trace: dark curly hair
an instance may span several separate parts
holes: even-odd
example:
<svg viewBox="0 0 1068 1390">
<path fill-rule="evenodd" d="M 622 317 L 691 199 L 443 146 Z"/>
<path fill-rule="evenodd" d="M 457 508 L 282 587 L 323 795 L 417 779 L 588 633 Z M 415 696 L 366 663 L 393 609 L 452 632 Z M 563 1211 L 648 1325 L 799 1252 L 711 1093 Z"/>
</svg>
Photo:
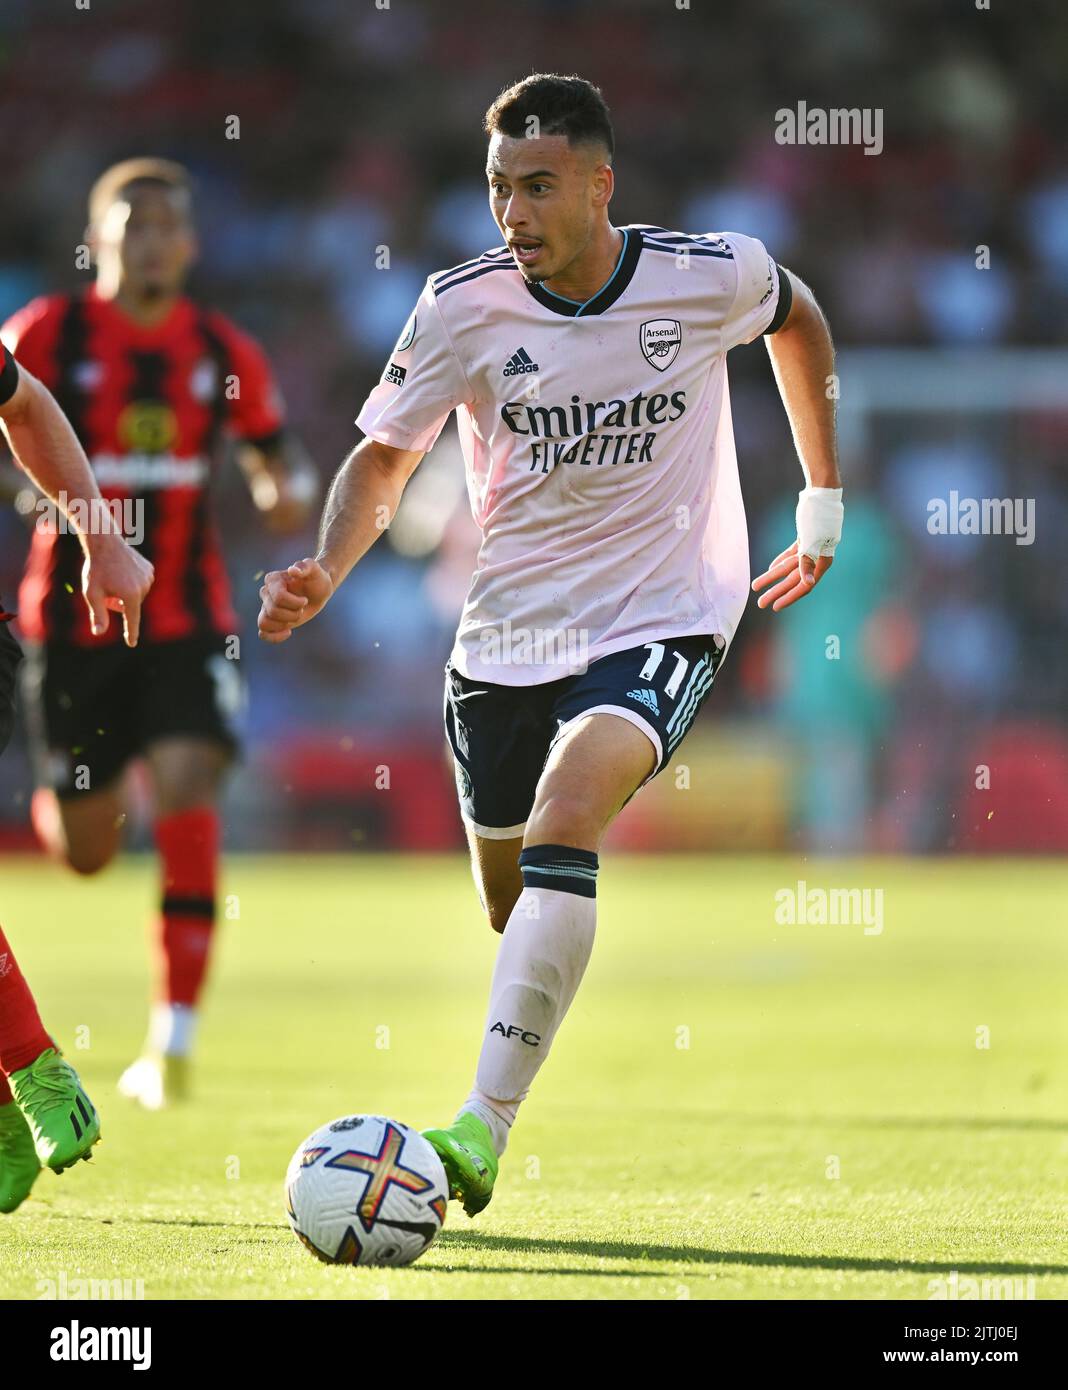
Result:
<svg viewBox="0 0 1068 1390">
<path fill-rule="evenodd" d="M 503 91 L 485 113 L 484 127 L 487 134 L 499 133 L 512 138 L 523 138 L 530 135 L 529 117 L 536 117 L 540 135 L 565 135 L 570 143 L 597 142 L 606 146 L 610 158 L 614 152 L 614 135 L 609 111 L 599 88 L 581 77 L 542 73 L 531 75 Z"/>
</svg>

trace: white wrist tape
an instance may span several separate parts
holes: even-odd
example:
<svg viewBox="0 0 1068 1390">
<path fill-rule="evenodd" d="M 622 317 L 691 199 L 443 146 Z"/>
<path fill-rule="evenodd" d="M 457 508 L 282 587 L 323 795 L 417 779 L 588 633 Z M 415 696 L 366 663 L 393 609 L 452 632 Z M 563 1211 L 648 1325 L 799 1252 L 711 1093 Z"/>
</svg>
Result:
<svg viewBox="0 0 1068 1390">
<path fill-rule="evenodd" d="M 821 556 L 833 556 L 841 537 L 844 513 L 841 488 L 806 487 L 800 494 L 796 512 L 796 522 L 798 542 L 798 554 L 807 556 L 815 561 Z"/>
</svg>

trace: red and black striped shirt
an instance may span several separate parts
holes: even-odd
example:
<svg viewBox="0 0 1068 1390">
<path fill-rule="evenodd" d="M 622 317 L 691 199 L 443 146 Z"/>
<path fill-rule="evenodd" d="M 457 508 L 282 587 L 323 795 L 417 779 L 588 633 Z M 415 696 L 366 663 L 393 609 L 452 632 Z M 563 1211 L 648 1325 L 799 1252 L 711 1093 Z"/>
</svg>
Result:
<svg viewBox="0 0 1068 1390">
<path fill-rule="evenodd" d="M 137 547 L 155 566 L 155 581 L 143 608 L 142 640 L 159 642 L 236 630 L 228 581 L 210 505 L 209 485 L 222 433 L 264 446 L 282 429 L 282 408 L 267 360 L 259 346 L 223 316 L 181 297 L 163 322 L 145 328 L 93 289 L 82 294 L 41 297 L 13 315 L 0 332 L 18 361 L 50 388 L 76 431 L 106 499 L 131 499 L 144 531 Z M 19 594 L 19 623 L 27 638 L 94 646 L 120 640 L 121 624 L 110 623 L 107 634 L 94 638 L 80 588 L 82 553 L 76 536 L 38 525 Z"/>
</svg>

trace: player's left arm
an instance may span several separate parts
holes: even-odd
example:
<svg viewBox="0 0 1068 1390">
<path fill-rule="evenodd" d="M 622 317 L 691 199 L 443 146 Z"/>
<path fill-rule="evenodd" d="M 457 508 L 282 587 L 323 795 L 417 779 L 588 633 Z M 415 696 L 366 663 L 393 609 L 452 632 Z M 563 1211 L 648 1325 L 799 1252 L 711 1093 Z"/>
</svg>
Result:
<svg viewBox="0 0 1068 1390">
<path fill-rule="evenodd" d="M 227 424 L 235 443 L 236 459 L 250 489 L 253 501 L 271 530 L 282 533 L 297 531 L 309 521 L 321 491 L 318 473 L 304 447 L 285 422 L 283 402 L 268 360 L 259 343 L 220 315 L 212 321 L 228 355 L 230 378 L 227 383 Z"/>
<path fill-rule="evenodd" d="M 780 276 L 787 277 L 792 300 L 782 326 L 764 337 L 806 482 L 799 498 L 796 516 L 798 539 L 772 561 L 767 570 L 752 582 L 753 591 L 763 590 L 757 606 L 780 611 L 807 595 L 829 569 L 841 535 L 843 511 L 836 442 L 834 391 L 828 390 L 834 374 L 834 348 L 828 324 L 811 290 L 795 274 L 780 267 Z"/>
<path fill-rule="evenodd" d="M 255 505 L 272 531 L 287 533 L 297 531 L 308 522 L 320 494 L 319 476 L 308 454 L 299 440 L 289 430 L 281 430 L 266 440 L 237 440 L 236 458 L 248 484 Z"/>
</svg>

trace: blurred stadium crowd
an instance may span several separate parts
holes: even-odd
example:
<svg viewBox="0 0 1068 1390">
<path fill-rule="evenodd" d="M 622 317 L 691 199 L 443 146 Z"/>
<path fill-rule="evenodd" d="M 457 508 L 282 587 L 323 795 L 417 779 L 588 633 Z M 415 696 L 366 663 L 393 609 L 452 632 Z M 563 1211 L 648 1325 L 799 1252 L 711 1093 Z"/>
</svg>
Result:
<svg viewBox="0 0 1068 1390">
<path fill-rule="evenodd" d="M 197 181 L 202 253 L 192 292 L 228 312 L 267 346 L 295 426 L 327 478 L 358 437 L 352 422 L 428 275 L 499 241 L 484 199 L 482 113 L 498 90 L 531 70 L 577 71 L 602 85 L 617 125 L 615 222 L 646 221 L 687 230 L 746 230 L 813 286 L 829 317 L 844 363 L 856 347 L 909 347 L 926 352 L 1058 345 L 1068 314 L 1068 13 L 1035 5 L 1024 18 L 962 4 L 771 0 L 745 5 L 529 0 L 524 4 L 291 0 L 92 5 L 6 0 L 0 20 L 0 119 L 11 136 L 0 150 L 0 315 L 36 294 L 86 282 L 74 264 L 89 183 L 113 159 L 154 152 L 186 162 Z M 863 448 L 845 456 L 847 531 L 831 578 L 814 597 L 777 619 L 751 609 L 688 749 L 705 785 L 702 814 L 659 815 L 675 792 L 666 774 L 635 802 L 619 834 L 627 844 L 802 845 L 817 850 L 1064 849 L 1068 844 L 1068 755 L 1062 715 L 1068 679 L 1068 597 L 1053 562 L 1066 519 L 1066 407 L 982 415 L 945 408 L 870 419 Z M 259 573 L 311 550 L 313 536 L 281 541 L 263 534 L 234 469 L 219 478 L 220 514 L 245 635 L 242 662 L 251 686 L 246 764 L 233 789 L 229 844 L 454 846 L 461 838 L 441 733 L 441 674 L 477 547 L 452 428 L 413 479 L 401 516 L 322 617 L 283 649 L 264 649 L 253 635 Z M 734 415 L 755 572 L 790 541 L 792 503 L 801 480 L 764 352 L 759 342 L 731 356 Z M 929 535 L 926 503 L 954 488 L 963 496 L 1036 498 L 1035 540 Z M 776 110 L 807 105 L 884 110 L 884 151 L 776 144 Z M 29 770 L 15 750 L 0 769 L 0 817 L 13 843 L 22 835 Z M 9 507 L 0 518 L 0 590 L 12 603 L 27 538 Z M 384 763 L 393 771 L 388 808 L 373 774 Z M 975 788 L 977 766 L 992 765 L 990 790 Z M 989 269 L 975 268 L 979 246 L 990 247 Z"/>
</svg>

